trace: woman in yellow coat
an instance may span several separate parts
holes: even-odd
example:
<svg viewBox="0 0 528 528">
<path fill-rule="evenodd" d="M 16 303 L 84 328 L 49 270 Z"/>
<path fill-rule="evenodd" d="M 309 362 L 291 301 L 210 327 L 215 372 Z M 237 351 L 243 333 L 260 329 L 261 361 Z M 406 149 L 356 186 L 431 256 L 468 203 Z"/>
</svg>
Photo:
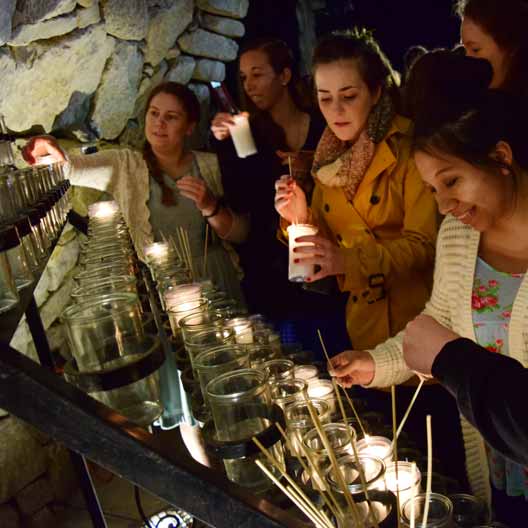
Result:
<svg viewBox="0 0 528 528">
<path fill-rule="evenodd" d="M 422 310 L 430 294 L 437 222 L 436 208 L 432 194 L 425 189 L 410 153 L 410 121 L 395 113 L 395 88 L 394 77 L 388 61 L 368 32 L 333 33 L 319 43 L 314 53 L 313 67 L 319 105 L 328 125 L 316 150 L 312 173 L 315 179 L 315 188 L 311 208 L 308 208 L 303 190 L 287 175 L 276 182 L 275 204 L 285 228 L 291 222 L 316 224 L 319 229 L 317 236 L 297 238 L 301 242 L 312 242 L 316 246 L 296 248 L 299 262 L 315 264 L 317 272 L 306 280 L 311 283 L 329 275 L 336 275 L 341 290 L 350 292 L 347 307 L 347 328 L 353 347 L 360 350 L 377 345 L 395 334 Z"/>
</svg>

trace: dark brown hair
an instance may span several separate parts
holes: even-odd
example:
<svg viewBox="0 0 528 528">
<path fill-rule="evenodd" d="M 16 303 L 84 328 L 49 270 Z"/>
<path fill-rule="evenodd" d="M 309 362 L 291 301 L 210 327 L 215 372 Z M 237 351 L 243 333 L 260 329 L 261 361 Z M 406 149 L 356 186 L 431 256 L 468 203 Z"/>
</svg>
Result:
<svg viewBox="0 0 528 528">
<path fill-rule="evenodd" d="M 192 123 L 198 123 L 200 119 L 200 104 L 194 92 L 184 85 L 173 82 L 164 82 L 153 88 L 148 97 L 145 108 L 145 113 L 148 112 L 152 99 L 157 95 L 161 93 L 171 95 L 178 99 L 186 113 L 188 120 Z M 175 204 L 175 202 L 172 190 L 164 183 L 163 174 L 151 146 L 145 138 L 143 150 L 143 157 L 147 165 L 150 174 L 161 188 L 162 194 L 161 200 L 163 205 L 170 206 Z"/>
<path fill-rule="evenodd" d="M 331 63 L 341 60 L 355 59 L 358 63 L 359 71 L 370 92 L 374 93 L 378 88 L 385 90 L 391 95 L 396 108 L 399 108 L 399 99 L 397 87 L 399 80 L 388 59 L 381 49 L 371 32 L 365 29 L 355 28 L 351 30 L 336 31 L 322 38 L 318 43 L 314 51 L 312 69 L 315 75 L 318 65 Z"/>
<path fill-rule="evenodd" d="M 456 14 L 461 18 L 467 17 L 481 27 L 485 33 L 489 34 L 500 48 L 511 55 L 511 61 L 504 85 L 500 88 L 516 95 L 527 95 L 528 91 L 528 35 L 526 29 L 528 25 L 528 2 L 521 0 L 457 0 L 455 7 Z"/>
</svg>

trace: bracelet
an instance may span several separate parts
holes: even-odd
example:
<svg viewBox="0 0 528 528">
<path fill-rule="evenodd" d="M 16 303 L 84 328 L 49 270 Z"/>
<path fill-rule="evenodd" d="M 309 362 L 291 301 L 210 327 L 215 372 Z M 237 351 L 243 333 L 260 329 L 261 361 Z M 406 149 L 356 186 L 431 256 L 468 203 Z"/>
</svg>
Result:
<svg viewBox="0 0 528 528">
<path fill-rule="evenodd" d="M 217 215 L 222 207 L 223 206 L 222 199 L 220 198 L 218 198 L 214 210 L 208 215 L 203 215 L 204 218 L 207 219 L 211 218 Z"/>
</svg>

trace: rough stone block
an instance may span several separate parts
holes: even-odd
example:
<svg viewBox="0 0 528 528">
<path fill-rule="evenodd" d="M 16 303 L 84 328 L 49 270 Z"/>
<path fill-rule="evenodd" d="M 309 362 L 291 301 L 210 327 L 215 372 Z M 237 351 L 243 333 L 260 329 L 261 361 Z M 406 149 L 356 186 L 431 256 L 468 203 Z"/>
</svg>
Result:
<svg viewBox="0 0 528 528">
<path fill-rule="evenodd" d="M 161 62 L 165 57 L 169 49 L 172 48 L 177 39 L 192 21 L 193 17 L 194 5 L 193 0 L 179 0 L 167 7 L 153 7 L 150 11 L 150 20 L 146 39 L 145 62 L 155 66 Z"/>
<path fill-rule="evenodd" d="M 241 19 L 245 17 L 247 13 L 249 5 L 249 0 L 197 0 L 197 7 L 207 12 L 219 15 L 223 15 L 229 17 Z"/>
<path fill-rule="evenodd" d="M 103 24 L 98 24 L 82 30 L 77 30 L 68 35 L 49 44 L 33 44 L 25 48 L 15 48 L 24 50 L 24 57 L 15 57 L 6 49 L 0 47 L 0 113 L 4 114 L 8 128 L 14 131 L 24 131 L 39 123 L 46 132 L 50 131 L 56 116 L 66 108 L 74 92 L 93 93 L 99 84 L 106 61 L 113 51 L 114 45 L 113 39 L 107 36 Z M 28 112 L 28 101 L 33 101 L 30 112 Z"/>
<path fill-rule="evenodd" d="M 233 60 L 237 57 L 238 49 L 237 43 L 232 39 L 201 29 L 199 29 L 190 33 L 186 33 L 179 38 L 178 43 L 179 47 L 185 52 L 191 55 L 201 56 L 228 62 Z"/>
<path fill-rule="evenodd" d="M 199 80 L 204 82 L 217 81 L 222 82 L 225 78 L 225 65 L 223 62 L 206 59 L 201 59 L 197 61 L 196 66 L 192 75 L 193 79 Z"/>
<path fill-rule="evenodd" d="M 13 19 L 13 27 L 23 24 L 33 24 L 69 13 L 76 7 L 76 0 L 18 0 L 16 10 Z"/>
<path fill-rule="evenodd" d="M 119 41 L 115 48 L 115 52 L 110 59 L 102 77 L 101 83 L 94 98 L 94 106 L 91 118 L 91 126 L 99 132 L 100 137 L 107 139 L 114 139 L 118 137 L 126 125 L 128 119 L 133 111 L 138 91 L 143 65 L 143 56 L 135 43 Z"/>
<path fill-rule="evenodd" d="M 0 503 L 5 502 L 46 471 L 46 455 L 39 443 L 31 433 L 27 425 L 10 416 L 0 421 L 0 437 L 2 441 L 0 445 L 0 465 L 2 469 L 0 483 Z"/>
<path fill-rule="evenodd" d="M 0 507 L 0 526 L 3 528 L 20 528 L 22 527 L 19 514 L 15 508 L 8 504 L 2 504 Z"/>
<path fill-rule="evenodd" d="M 139 88 L 134 110 L 133 116 L 142 123 L 144 119 L 145 107 L 147 99 L 152 89 L 163 81 L 165 75 L 168 70 L 168 65 L 166 61 L 162 61 L 153 71 L 149 76 L 143 78 Z"/>
<path fill-rule="evenodd" d="M 196 63 L 195 59 L 189 56 L 180 56 L 180 57 L 172 68 L 168 72 L 165 77 L 167 81 L 171 81 L 183 84 L 187 84 L 192 78 Z"/>
<path fill-rule="evenodd" d="M 242 37 L 245 33 L 245 28 L 243 22 L 229 18 L 207 14 L 205 14 L 201 17 L 200 24 L 203 28 L 229 37 L 237 38 Z"/>
<path fill-rule="evenodd" d="M 0 0 L 0 46 L 1 46 L 10 39 L 12 31 L 12 18 L 15 10 L 16 4 L 16 0 Z"/>
<path fill-rule="evenodd" d="M 46 477 L 42 477 L 29 484 L 15 495 L 15 500 L 19 509 L 24 516 L 30 516 L 54 500 L 51 492 L 51 488 Z"/>
<path fill-rule="evenodd" d="M 108 0 L 104 6 L 104 14 L 107 32 L 111 35 L 126 40 L 141 40 L 145 38 L 147 34 L 149 18 L 147 0 Z"/>
</svg>

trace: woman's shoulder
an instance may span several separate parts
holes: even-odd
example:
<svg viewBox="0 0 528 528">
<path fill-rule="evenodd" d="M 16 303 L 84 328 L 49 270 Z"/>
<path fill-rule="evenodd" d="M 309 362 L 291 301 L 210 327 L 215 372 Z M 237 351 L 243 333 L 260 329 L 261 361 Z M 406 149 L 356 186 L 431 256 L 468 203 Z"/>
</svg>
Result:
<svg viewBox="0 0 528 528">
<path fill-rule="evenodd" d="M 217 164 L 218 162 L 218 158 L 216 153 L 204 151 L 192 150 L 193 154 L 196 160 L 200 162 L 207 163 L 211 165 Z"/>
</svg>

